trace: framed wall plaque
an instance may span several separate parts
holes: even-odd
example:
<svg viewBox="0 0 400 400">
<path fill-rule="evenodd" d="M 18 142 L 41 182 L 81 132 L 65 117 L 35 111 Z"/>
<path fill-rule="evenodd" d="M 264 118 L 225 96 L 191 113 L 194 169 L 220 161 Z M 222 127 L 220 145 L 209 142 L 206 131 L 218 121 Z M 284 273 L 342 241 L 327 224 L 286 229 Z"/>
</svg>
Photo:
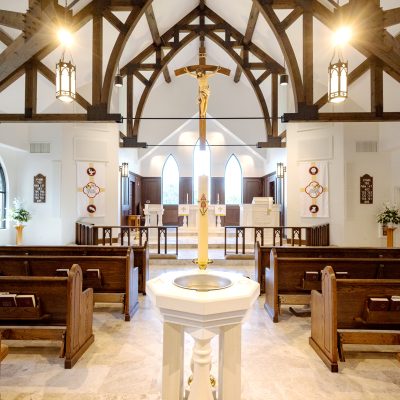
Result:
<svg viewBox="0 0 400 400">
<path fill-rule="evenodd" d="M 373 177 L 367 174 L 366 174 L 360 177 L 360 204 L 373 204 Z"/>
<path fill-rule="evenodd" d="M 46 201 L 46 176 L 42 175 L 43 174 L 39 174 L 35 176 L 34 175 L 33 194 L 33 202 L 36 203 L 45 203 Z"/>
</svg>

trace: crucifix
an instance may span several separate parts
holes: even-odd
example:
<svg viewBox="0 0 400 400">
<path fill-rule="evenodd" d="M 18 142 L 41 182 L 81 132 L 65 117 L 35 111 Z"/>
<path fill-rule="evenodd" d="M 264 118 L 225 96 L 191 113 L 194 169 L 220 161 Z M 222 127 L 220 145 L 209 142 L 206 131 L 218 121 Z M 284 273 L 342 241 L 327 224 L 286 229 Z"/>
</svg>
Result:
<svg viewBox="0 0 400 400">
<path fill-rule="evenodd" d="M 206 116 L 208 103 L 208 99 L 210 95 L 210 91 L 208 83 L 209 78 L 219 73 L 229 76 L 230 74 L 230 70 L 223 67 L 212 65 L 208 65 L 206 62 L 206 52 L 204 42 L 204 37 L 200 37 L 199 60 L 199 64 L 180 68 L 175 70 L 175 75 L 178 76 L 185 74 L 187 74 L 197 79 L 198 85 L 198 94 L 199 116 L 199 128 L 200 150 L 205 150 L 206 136 Z"/>
</svg>

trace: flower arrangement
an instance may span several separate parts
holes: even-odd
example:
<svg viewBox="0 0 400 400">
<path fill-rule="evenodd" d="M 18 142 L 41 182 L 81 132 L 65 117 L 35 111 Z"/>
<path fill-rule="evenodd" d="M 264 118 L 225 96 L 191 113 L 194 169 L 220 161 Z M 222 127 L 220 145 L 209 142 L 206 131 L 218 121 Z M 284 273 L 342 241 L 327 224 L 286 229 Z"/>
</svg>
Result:
<svg viewBox="0 0 400 400">
<path fill-rule="evenodd" d="M 13 201 L 13 206 L 9 211 L 9 218 L 13 221 L 15 221 L 17 225 L 22 225 L 22 223 L 27 222 L 31 219 L 31 214 L 27 210 L 23 208 L 23 204 L 19 199 L 15 198 Z"/>
<path fill-rule="evenodd" d="M 377 215 L 377 222 L 382 224 L 383 225 L 388 225 L 392 224 L 395 225 L 400 224 L 400 211 L 398 207 L 396 206 L 392 206 L 388 204 L 385 204 L 385 206 L 384 210 Z"/>
</svg>

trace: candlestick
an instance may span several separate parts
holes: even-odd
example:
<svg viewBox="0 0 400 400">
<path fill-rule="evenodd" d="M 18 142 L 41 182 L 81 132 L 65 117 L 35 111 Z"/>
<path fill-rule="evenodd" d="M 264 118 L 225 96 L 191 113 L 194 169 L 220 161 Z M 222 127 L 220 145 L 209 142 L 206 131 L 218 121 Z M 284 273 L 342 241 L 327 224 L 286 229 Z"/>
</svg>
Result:
<svg viewBox="0 0 400 400">
<path fill-rule="evenodd" d="M 204 175 L 199 176 L 198 193 L 198 203 L 199 207 L 198 212 L 198 226 L 199 228 L 198 233 L 198 264 L 200 269 L 206 269 L 208 261 L 208 177 Z"/>
<path fill-rule="evenodd" d="M 186 193 L 187 205 L 188 203 L 188 193 Z"/>
</svg>

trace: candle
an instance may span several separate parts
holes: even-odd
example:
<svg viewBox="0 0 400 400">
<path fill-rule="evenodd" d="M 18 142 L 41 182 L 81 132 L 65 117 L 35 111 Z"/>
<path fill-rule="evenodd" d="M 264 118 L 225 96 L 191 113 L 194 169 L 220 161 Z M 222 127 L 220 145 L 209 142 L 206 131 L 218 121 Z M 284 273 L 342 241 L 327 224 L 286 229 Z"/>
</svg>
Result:
<svg viewBox="0 0 400 400">
<path fill-rule="evenodd" d="M 188 193 L 186 193 L 187 205 L 188 203 Z"/>
<path fill-rule="evenodd" d="M 219 199 L 219 192 L 217 195 L 217 203 L 218 205 L 220 200 Z"/>
<path fill-rule="evenodd" d="M 198 209 L 198 260 L 199 268 L 204 270 L 207 266 L 208 260 L 208 199 L 208 177 L 204 175 L 199 176 L 198 193 L 199 208 Z"/>
</svg>

